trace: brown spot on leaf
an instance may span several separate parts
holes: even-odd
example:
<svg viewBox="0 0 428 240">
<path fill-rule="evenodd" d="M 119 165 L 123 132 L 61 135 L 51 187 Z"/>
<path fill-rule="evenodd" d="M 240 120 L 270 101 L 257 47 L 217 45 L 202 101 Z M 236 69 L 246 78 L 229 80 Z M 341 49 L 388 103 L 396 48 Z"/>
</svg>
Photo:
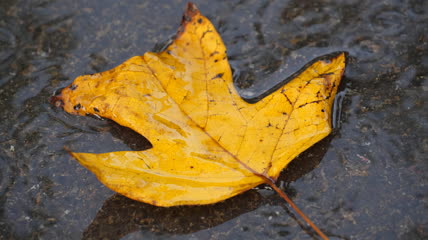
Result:
<svg viewBox="0 0 428 240">
<path fill-rule="evenodd" d="M 211 80 L 218 78 L 223 78 L 221 77 L 225 74 L 223 73 L 218 73 L 218 74 L 214 76 Z"/>
<path fill-rule="evenodd" d="M 312 101 L 301 105 L 297 107 L 300 108 L 307 106 L 305 105 L 312 104 L 322 102 L 322 100 L 315 100 L 317 101 Z"/>
<path fill-rule="evenodd" d="M 217 54 L 219 54 L 219 52 L 217 51 L 215 51 L 211 53 L 210 56 L 211 57 Z"/>
<path fill-rule="evenodd" d="M 330 73 L 325 73 L 318 75 L 322 77 L 325 76 L 331 75 L 335 74 L 332 72 L 328 72 Z"/>
<path fill-rule="evenodd" d="M 72 108 L 77 111 L 80 110 L 81 106 L 81 104 L 79 103 L 77 104 Z"/>
</svg>

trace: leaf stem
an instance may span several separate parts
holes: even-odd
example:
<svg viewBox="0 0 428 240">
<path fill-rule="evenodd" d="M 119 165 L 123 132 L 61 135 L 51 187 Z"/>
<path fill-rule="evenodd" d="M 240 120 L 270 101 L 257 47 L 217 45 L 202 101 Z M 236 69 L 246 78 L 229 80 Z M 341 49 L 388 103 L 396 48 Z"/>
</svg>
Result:
<svg viewBox="0 0 428 240">
<path fill-rule="evenodd" d="M 323 240 L 327 240 L 329 239 L 313 222 L 303 213 L 281 189 L 276 186 L 274 181 L 270 179 L 267 179 L 266 183 L 268 184 L 282 197 L 295 211 L 299 215 L 312 227 Z"/>
</svg>

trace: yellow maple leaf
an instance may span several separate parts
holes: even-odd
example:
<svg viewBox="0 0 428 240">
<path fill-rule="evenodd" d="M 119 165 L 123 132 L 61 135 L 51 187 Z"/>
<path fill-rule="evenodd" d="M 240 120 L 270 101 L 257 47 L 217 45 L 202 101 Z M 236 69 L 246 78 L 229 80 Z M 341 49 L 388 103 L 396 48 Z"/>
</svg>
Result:
<svg viewBox="0 0 428 240">
<path fill-rule="evenodd" d="M 97 175 L 100 181 L 113 190 L 133 199 L 161 206 L 213 203 L 230 197 L 252 188 L 270 179 L 276 179 L 283 168 L 300 153 L 329 134 L 331 130 L 331 108 L 345 65 L 345 54 L 341 53 L 330 59 L 317 61 L 290 82 L 254 104 L 243 101 L 234 87 L 231 70 L 227 60 L 226 49 L 218 33 L 208 19 L 201 15 L 194 5 L 190 5 L 184 15 L 182 25 L 173 43 L 160 53 L 149 52 L 141 56 L 133 57 L 115 68 L 105 72 L 79 77 L 56 98 L 67 112 L 81 115 L 92 114 L 111 119 L 120 124 L 130 128 L 147 138 L 154 147 L 143 151 L 124 151 L 99 154 L 83 153 L 71 153 L 79 162 Z"/>
<path fill-rule="evenodd" d="M 123 151 L 98 154 L 86 153 L 71 153 L 80 163 L 96 174 L 99 180 L 114 191 L 136 200 L 159 206 L 214 203 L 236 195 L 263 183 L 273 184 L 282 169 L 300 153 L 329 134 L 331 130 L 331 107 L 345 67 L 345 54 L 341 53 L 316 61 L 284 86 L 277 87 L 272 93 L 255 103 L 248 103 L 241 98 L 234 87 L 231 71 L 222 39 L 208 19 L 203 16 L 193 4 L 188 4 L 181 26 L 174 41 L 161 53 L 148 52 L 141 56 L 133 57 L 115 68 L 105 72 L 78 77 L 73 83 L 53 99 L 68 112 L 80 115 L 92 114 L 111 119 L 120 124 L 130 128 L 147 138 L 154 147 L 143 151 Z"/>
</svg>

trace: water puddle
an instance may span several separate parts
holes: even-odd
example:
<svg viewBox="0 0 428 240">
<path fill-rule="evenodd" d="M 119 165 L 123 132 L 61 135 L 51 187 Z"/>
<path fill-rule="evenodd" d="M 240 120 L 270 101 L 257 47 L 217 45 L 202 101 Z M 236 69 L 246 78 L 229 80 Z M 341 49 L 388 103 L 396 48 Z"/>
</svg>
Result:
<svg viewBox="0 0 428 240">
<path fill-rule="evenodd" d="M 175 31 L 185 4 L 181 1 L 76 1 L 8 0 L 0 2 L 0 115 L 0 239 L 96 239 L 104 237 L 111 239 L 315 239 L 315 235 L 302 224 L 275 193 L 263 187 L 211 206 L 160 208 L 133 201 L 115 194 L 98 182 L 94 175 L 69 157 L 63 147 L 90 152 L 105 152 L 115 150 L 139 150 L 151 147 L 146 140 L 107 121 L 69 115 L 49 104 L 49 98 L 56 90 L 69 84 L 76 76 L 107 70 L 129 58 L 160 47 Z M 428 164 L 425 157 L 428 150 L 426 108 L 428 51 L 427 1 L 401 1 L 389 0 L 376 3 L 369 1 L 255 1 L 195 1 L 201 10 L 217 26 L 226 46 L 235 75 L 235 85 L 243 98 L 250 99 L 260 96 L 317 57 L 337 51 L 347 51 L 349 56 L 342 88 L 335 101 L 333 123 L 335 130 L 333 134 L 299 156 L 281 175 L 279 183 L 300 208 L 332 239 L 428 239 Z"/>
</svg>

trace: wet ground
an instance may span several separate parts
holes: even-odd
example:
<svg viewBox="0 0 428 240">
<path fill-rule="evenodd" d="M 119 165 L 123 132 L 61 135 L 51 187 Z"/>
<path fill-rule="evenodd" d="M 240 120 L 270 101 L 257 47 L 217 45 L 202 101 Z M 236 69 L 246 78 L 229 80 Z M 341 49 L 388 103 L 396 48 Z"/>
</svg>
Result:
<svg viewBox="0 0 428 240">
<path fill-rule="evenodd" d="M 0 239 L 288 239 L 316 239 L 314 233 L 306 227 L 274 192 L 262 187 L 214 205 L 186 207 L 160 208 L 133 201 L 114 193 L 98 182 L 94 175 L 81 166 L 64 151 L 64 146 L 83 151 L 99 152 L 146 148 L 147 142 L 111 122 L 69 115 L 49 104 L 48 99 L 58 89 L 67 85 L 77 76 L 110 69 L 132 56 L 160 48 L 176 32 L 186 1 L 44 0 L 1 0 L 0 5 L 0 177 Z M 224 39 L 235 74 L 237 87 L 245 98 L 258 96 L 297 70 L 313 58 L 334 51 L 349 51 L 349 60 L 339 97 L 336 102 L 335 129 L 333 134 L 301 155 L 281 176 L 279 183 L 299 207 L 332 239 L 428 239 L 428 136 L 427 132 L 428 50 L 428 2 L 423 0 L 393 1 L 328 1 L 195 1 L 204 15 L 210 18 Z"/>
</svg>

